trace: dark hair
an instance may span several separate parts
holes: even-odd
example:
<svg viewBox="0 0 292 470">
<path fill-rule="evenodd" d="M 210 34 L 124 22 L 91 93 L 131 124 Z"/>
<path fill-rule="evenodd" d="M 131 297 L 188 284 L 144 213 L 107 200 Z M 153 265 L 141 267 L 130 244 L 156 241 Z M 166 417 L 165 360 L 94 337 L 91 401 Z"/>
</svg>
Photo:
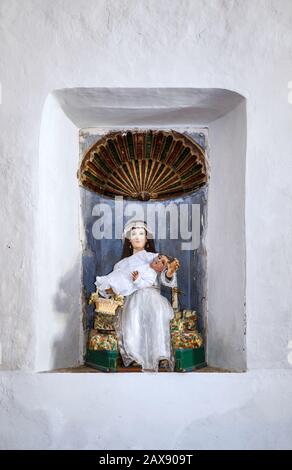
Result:
<svg viewBox="0 0 292 470">
<path fill-rule="evenodd" d="M 164 256 L 168 259 L 169 262 L 172 262 L 174 259 L 175 258 L 167 255 L 165 255 L 165 254 L 160 252 L 159 255 Z"/>
<path fill-rule="evenodd" d="M 131 256 L 133 253 L 133 249 L 130 240 L 126 236 L 124 241 L 122 255 L 121 259 Z M 147 241 L 144 249 L 149 252 L 153 252 L 154 253 L 156 252 L 155 247 L 155 243 L 153 239 L 154 238 L 148 237 L 148 233 L 146 229 L 143 227 L 146 233 L 146 235 Z M 131 230 L 137 227 L 133 227 L 129 230 Z"/>
</svg>

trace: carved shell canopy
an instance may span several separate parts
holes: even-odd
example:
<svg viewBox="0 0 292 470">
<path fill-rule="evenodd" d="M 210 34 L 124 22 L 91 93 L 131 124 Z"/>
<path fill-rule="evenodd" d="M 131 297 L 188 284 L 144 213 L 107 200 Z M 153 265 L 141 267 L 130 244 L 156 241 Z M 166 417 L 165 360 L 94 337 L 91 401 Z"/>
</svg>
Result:
<svg viewBox="0 0 292 470">
<path fill-rule="evenodd" d="M 188 137 L 175 131 L 148 131 L 113 132 L 106 135 L 95 143 L 86 153 L 82 161 L 79 172 L 79 179 L 82 186 L 99 194 L 110 197 L 119 196 L 129 199 L 147 200 L 152 199 L 165 199 L 193 192 L 205 184 L 208 178 L 204 152 L 198 144 Z"/>
</svg>

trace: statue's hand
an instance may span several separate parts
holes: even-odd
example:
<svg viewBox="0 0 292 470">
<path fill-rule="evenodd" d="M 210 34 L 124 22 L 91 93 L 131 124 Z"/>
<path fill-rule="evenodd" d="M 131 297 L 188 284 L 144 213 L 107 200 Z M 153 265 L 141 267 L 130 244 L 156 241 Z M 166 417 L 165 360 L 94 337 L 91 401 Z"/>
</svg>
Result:
<svg viewBox="0 0 292 470">
<path fill-rule="evenodd" d="M 179 259 L 175 258 L 170 262 L 168 264 L 167 272 L 166 274 L 168 278 L 171 278 L 175 272 L 179 269 L 180 265 Z"/>
<path fill-rule="evenodd" d="M 132 275 L 132 281 L 134 281 L 138 278 L 139 274 L 139 272 L 137 271 L 133 271 L 131 275 Z"/>
</svg>

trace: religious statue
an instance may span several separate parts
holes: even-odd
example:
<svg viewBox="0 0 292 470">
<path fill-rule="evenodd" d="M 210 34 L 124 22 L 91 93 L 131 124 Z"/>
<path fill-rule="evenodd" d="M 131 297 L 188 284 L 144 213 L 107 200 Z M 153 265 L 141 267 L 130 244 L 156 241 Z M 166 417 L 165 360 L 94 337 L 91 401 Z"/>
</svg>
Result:
<svg viewBox="0 0 292 470">
<path fill-rule="evenodd" d="M 103 296 L 120 295 L 125 295 L 124 304 L 116 326 L 120 353 L 125 367 L 134 362 L 141 365 L 143 371 L 158 371 L 160 363 L 167 364 L 168 370 L 174 370 L 174 360 L 171 342 L 170 329 L 170 322 L 174 317 L 174 311 L 168 300 L 160 294 L 160 284 L 172 287 L 177 287 L 176 271 L 180 268 L 178 258 L 170 259 L 167 255 L 156 253 L 152 232 L 144 221 L 133 221 L 125 226 L 123 236 L 124 242 L 122 258 L 114 267 L 113 272 L 106 276 L 97 276 L 96 281 L 97 288 Z"/>
</svg>

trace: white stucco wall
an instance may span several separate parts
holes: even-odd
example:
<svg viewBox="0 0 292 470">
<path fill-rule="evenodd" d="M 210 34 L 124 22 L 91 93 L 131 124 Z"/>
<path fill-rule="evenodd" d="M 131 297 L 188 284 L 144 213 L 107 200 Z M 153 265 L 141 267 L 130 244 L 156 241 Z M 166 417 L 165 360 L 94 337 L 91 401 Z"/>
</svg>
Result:
<svg viewBox="0 0 292 470">
<path fill-rule="evenodd" d="M 180 374 L 178 383 L 176 374 L 141 374 L 137 380 L 137 374 L 106 374 L 106 380 L 102 374 L 54 374 L 2 373 L 0 377 L 0 389 L 2 396 L 2 405 L 0 411 L 0 449 L 190 449 L 283 449 L 291 448 L 291 377 L 288 371 L 263 371 L 258 370 L 243 374 Z"/>
<path fill-rule="evenodd" d="M 79 154 L 79 135 L 78 130 L 62 111 L 54 97 L 50 95 L 47 99 L 43 110 L 39 143 L 38 202 L 37 207 L 35 249 L 36 256 L 35 261 L 35 280 L 34 284 L 36 295 L 34 306 L 34 328 L 36 335 L 34 370 L 49 370 L 76 365 L 80 359 L 81 317 L 80 295 L 81 291 L 81 249 L 79 219 L 80 200 L 76 174 L 78 166 Z"/>
<path fill-rule="evenodd" d="M 35 212 L 38 202 L 38 169 L 41 116 L 46 98 L 52 90 L 74 87 L 168 87 L 223 88 L 233 90 L 247 98 L 246 250 L 247 256 L 246 276 L 247 352 L 249 371 L 245 374 L 191 374 L 186 377 L 175 374 L 137 376 L 93 374 L 84 375 L 40 374 L 2 372 L 0 377 L 3 402 L 0 430 L 4 448 L 90 448 L 133 447 L 256 448 L 291 447 L 291 407 L 289 399 L 292 390 L 291 365 L 288 361 L 288 342 L 292 337 L 292 312 L 291 175 L 292 106 L 288 102 L 288 82 L 292 79 L 291 36 L 292 6 L 290 0 L 192 1 L 131 1 L 56 0 L 53 7 L 49 0 L 21 2 L 14 0 L 2 0 L 0 5 L 1 29 L 0 79 L 2 86 L 2 102 L 0 106 L 1 198 L 0 209 L 1 231 L 1 296 L 0 300 L 2 367 L 33 368 L 35 364 L 36 329 L 35 256 L 36 227 Z M 180 415 L 173 414 L 174 404 L 185 392 L 192 407 Z M 120 408 L 121 400 L 117 390 L 123 390 L 124 408 L 122 414 L 107 411 Z M 98 424 L 92 413 L 89 420 L 84 419 L 94 408 L 98 411 Z M 171 392 L 172 398 L 166 401 L 164 396 Z M 171 430 L 178 429 L 175 440 Z M 233 422 L 238 423 L 235 433 Z M 102 406 L 96 408 L 99 399 Z"/>
<path fill-rule="evenodd" d="M 208 302 L 208 329 L 207 333 L 208 353 L 208 363 L 218 367 L 242 370 L 253 367 L 253 356 L 246 365 L 246 260 L 245 245 L 245 180 L 246 158 L 246 103 L 242 102 L 231 111 L 209 124 L 209 148 L 211 173 L 208 197 L 208 225 L 206 246 L 207 250 Z"/>
</svg>

